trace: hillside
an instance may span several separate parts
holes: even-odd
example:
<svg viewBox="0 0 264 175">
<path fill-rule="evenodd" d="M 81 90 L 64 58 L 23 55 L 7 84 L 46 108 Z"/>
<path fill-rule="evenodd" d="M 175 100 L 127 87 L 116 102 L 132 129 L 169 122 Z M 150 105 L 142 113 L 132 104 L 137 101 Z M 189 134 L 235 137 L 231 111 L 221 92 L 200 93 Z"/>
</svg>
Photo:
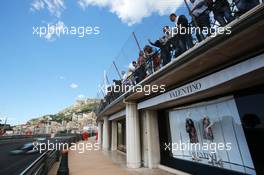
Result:
<svg viewBox="0 0 264 175">
<path fill-rule="evenodd" d="M 40 120 L 48 120 L 60 122 L 64 120 L 68 122 L 69 120 L 70 122 L 74 113 L 88 113 L 94 111 L 94 113 L 97 109 L 99 105 L 100 100 L 96 99 L 87 99 L 85 100 L 77 100 L 73 105 L 66 108 L 56 114 L 48 114 L 38 118 L 32 119 L 29 121 L 27 122 L 33 124 L 39 121 Z"/>
</svg>

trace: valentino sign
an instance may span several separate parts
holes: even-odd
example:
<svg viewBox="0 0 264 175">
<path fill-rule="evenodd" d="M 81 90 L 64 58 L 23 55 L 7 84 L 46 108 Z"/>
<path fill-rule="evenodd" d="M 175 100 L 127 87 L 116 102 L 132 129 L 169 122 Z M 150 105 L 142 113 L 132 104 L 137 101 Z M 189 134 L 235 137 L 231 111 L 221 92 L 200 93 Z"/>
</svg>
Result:
<svg viewBox="0 0 264 175">
<path fill-rule="evenodd" d="M 199 82 L 194 82 L 196 83 L 189 84 L 180 88 L 178 88 L 170 92 L 169 93 L 170 98 L 177 98 L 191 94 L 200 90 L 201 90 L 202 86 L 203 85 Z"/>
<path fill-rule="evenodd" d="M 190 95 L 194 94 L 194 93 L 206 90 L 214 87 L 241 76 L 248 73 L 258 69 L 263 68 L 264 64 L 264 60 L 262 55 L 250 59 L 233 66 L 227 68 L 209 75 L 202 78 L 193 82 L 189 83 L 185 85 L 164 93 L 160 95 L 153 98 L 148 99 L 139 103 L 138 105 L 138 109 L 141 109 L 157 105 L 180 98 Z"/>
</svg>

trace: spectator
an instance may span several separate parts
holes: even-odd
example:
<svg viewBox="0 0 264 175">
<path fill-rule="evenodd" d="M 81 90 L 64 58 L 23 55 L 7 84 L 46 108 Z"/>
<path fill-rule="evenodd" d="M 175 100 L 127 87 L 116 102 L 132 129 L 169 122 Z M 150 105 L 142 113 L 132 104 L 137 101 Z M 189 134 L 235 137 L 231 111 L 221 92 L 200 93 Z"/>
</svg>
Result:
<svg viewBox="0 0 264 175">
<path fill-rule="evenodd" d="M 134 81 L 134 76 L 133 75 L 136 69 L 136 68 L 133 63 L 133 62 L 129 64 L 128 69 L 128 73 L 127 82 L 128 80 L 127 84 L 132 85 L 136 83 L 134 83 L 135 79 Z"/>
<path fill-rule="evenodd" d="M 160 65 L 160 63 L 159 59 L 161 59 L 163 66 L 170 62 L 171 60 L 171 55 L 170 53 L 171 49 L 169 40 L 171 37 L 170 30 L 168 26 L 164 26 L 163 29 L 164 36 L 163 36 L 158 40 L 154 42 L 156 43 L 151 42 L 151 40 L 148 40 L 151 45 L 156 47 L 160 48 L 160 58 L 158 58 L 158 55 L 155 55 L 155 58 L 153 58 L 154 63 L 154 67 L 155 71 L 159 69 Z"/>
<path fill-rule="evenodd" d="M 136 84 L 143 80 L 146 76 L 145 65 L 145 60 L 144 53 L 145 52 L 141 51 L 140 50 L 139 55 L 137 67 L 136 71 L 135 69 L 134 77 Z"/>
<path fill-rule="evenodd" d="M 112 92 L 112 88 L 111 87 L 107 87 L 107 93 L 105 97 L 105 100 L 107 104 L 109 104 L 113 101 Z"/>
<path fill-rule="evenodd" d="M 233 20 L 234 20 L 234 18 L 231 11 L 230 6 L 227 0 L 208 0 L 206 1 L 210 3 L 207 3 L 209 9 L 212 10 L 212 11 L 214 15 L 214 19 L 217 21 L 218 21 L 221 26 L 225 26 L 225 25 Z"/>
<path fill-rule="evenodd" d="M 190 0 L 193 6 L 190 13 L 191 13 L 195 20 L 197 24 L 197 26 L 194 26 L 199 28 L 199 31 L 196 31 L 196 36 L 199 42 L 203 40 L 204 37 L 203 32 L 204 29 L 207 29 L 207 31 L 210 31 L 210 23 L 209 12 L 208 7 L 204 0 Z M 210 32 L 208 32 L 208 35 L 210 35 Z"/>
<path fill-rule="evenodd" d="M 125 81 L 127 79 L 127 75 L 125 71 L 121 71 L 122 79 L 122 81 Z"/>
<path fill-rule="evenodd" d="M 131 76 L 131 81 L 132 85 L 135 85 L 136 83 L 136 71 L 139 67 L 136 61 L 132 61 L 133 73 L 132 71 L 133 74 Z"/>
<path fill-rule="evenodd" d="M 122 78 L 122 84 L 125 85 L 130 85 L 130 83 L 128 79 L 128 76 L 125 71 L 123 71 L 121 72 Z"/>
<path fill-rule="evenodd" d="M 153 54 L 152 58 L 154 71 L 156 71 L 160 69 L 160 61 L 161 63 L 160 59 L 160 55 L 158 50 L 156 49 L 155 48 Z"/>
<path fill-rule="evenodd" d="M 134 74 L 135 78 L 134 76 L 136 84 L 142 81 L 146 76 L 145 68 L 141 66 L 139 68 L 138 66 L 138 69 L 136 69 Z"/>
<path fill-rule="evenodd" d="M 259 4 L 259 0 L 234 0 L 238 9 L 239 10 L 238 15 L 241 15 L 245 13 Z"/>
<path fill-rule="evenodd" d="M 141 51 L 139 52 L 138 65 L 140 66 L 145 64 L 144 53 L 145 52 Z"/>
<path fill-rule="evenodd" d="M 187 31 L 180 36 L 182 37 L 180 37 L 183 42 L 184 46 L 182 50 L 183 53 L 184 51 L 193 47 L 193 40 L 191 32 L 189 32 L 189 25 L 188 20 L 185 15 L 182 15 L 178 16 L 174 13 L 173 12 L 170 16 L 170 21 L 175 23 L 175 27 L 178 27 L 178 31 L 184 29 L 186 29 L 183 31 Z"/>
<path fill-rule="evenodd" d="M 128 77 L 132 75 L 130 74 L 134 74 L 132 73 L 134 72 L 136 68 L 134 67 L 133 62 L 129 64 L 128 69 L 128 76 L 127 74 Z"/>
<path fill-rule="evenodd" d="M 145 68 L 147 76 L 153 73 L 153 66 L 152 57 L 154 53 L 153 54 L 153 50 L 151 46 L 147 45 L 144 47 L 144 56 L 146 60 L 146 66 Z"/>
<path fill-rule="evenodd" d="M 113 80 L 114 85 L 113 89 L 114 87 L 114 97 L 115 99 L 119 97 L 121 95 L 123 95 L 121 94 L 125 92 L 121 90 L 124 90 L 119 88 L 123 86 L 122 81 L 123 80 Z"/>
<path fill-rule="evenodd" d="M 133 61 L 132 64 L 134 67 L 134 69 L 137 69 L 138 67 L 138 65 L 136 61 Z"/>
</svg>

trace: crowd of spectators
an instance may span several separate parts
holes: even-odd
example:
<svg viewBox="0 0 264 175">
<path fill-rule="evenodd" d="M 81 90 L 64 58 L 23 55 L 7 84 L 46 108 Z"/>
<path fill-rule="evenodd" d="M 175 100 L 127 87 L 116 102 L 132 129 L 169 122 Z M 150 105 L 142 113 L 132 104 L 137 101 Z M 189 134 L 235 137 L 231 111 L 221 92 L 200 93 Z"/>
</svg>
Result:
<svg viewBox="0 0 264 175">
<path fill-rule="evenodd" d="M 153 42 L 148 40 L 149 44 L 147 45 L 139 52 L 137 60 L 136 60 L 129 64 L 127 72 L 123 71 L 121 72 L 122 76 L 121 80 L 114 80 L 114 84 L 120 86 L 135 85 L 140 82 L 153 73 L 170 62 L 172 58 L 176 58 L 187 50 L 193 47 L 196 43 L 200 42 L 210 35 L 210 33 L 198 32 L 194 34 L 189 32 L 173 34 L 175 29 L 182 28 L 186 31 L 192 27 L 196 27 L 202 31 L 205 29 L 210 29 L 217 24 L 220 28 L 225 26 L 239 16 L 243 14 L 259 4 L 259 0 L 233 0 L 231 4 L 228 0 L 190 0 L 191 6 L 189 10 L 190 16 L 192 20 L 188 22 L 188 18 L 184 14 L 179 15 L 175 13 L 170 14 L 169 19 L 173 24 L 173 27 L 165 26 L 162 28 L 163 36 Z M 108 104 L 109 104 L 123 93 L 122 91 L 118 92 L 114 91 L 110 86 L 102 102 L 100 108 L 103 109 Z"/>
</svg>

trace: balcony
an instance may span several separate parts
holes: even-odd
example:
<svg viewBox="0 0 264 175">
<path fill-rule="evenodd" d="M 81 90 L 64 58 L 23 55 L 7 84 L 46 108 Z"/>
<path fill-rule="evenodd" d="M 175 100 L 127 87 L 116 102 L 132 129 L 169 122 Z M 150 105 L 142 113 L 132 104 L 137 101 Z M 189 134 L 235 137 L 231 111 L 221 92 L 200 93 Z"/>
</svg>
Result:
<svg viewBox="0 0 264 175">
<path fill-rule="evenodd" d="M 263 52 L 264 38 L 262 37 L 262 32 L 264 29 L 264 7 L 262 3 L 238 17 L 230 23 L 225 26 L 231 28 L 232 33 L 229 35 L 218 35 L 214 37 L 208 37 L 200 42 L 196 42 L 194 46 L 175 58 L 175 57 L 167 64 L 151 74 L 150 74 L 136 85 L 165 85 L 167 91 L 199 78 L 200 78 L 229 66 L 247 59 Z M 98 112 L 99 116 L 110 115 L 126 107 L 123 101 L 133 101 L 138 102 L 158 95 L 159 93 L 152 94 L 147 96 L 142 92 L 135 92 L 131 91 L 121 92 L 116 94 L 112 93 L 105 96 L 105 100 L 102 104 Z M 225 92 L 227 92 L 241 86 L 239 83 L 231 89 L 226 87 Z M 261 81 L 256 80 L 249 83 L 261 83 Z M 244 84 L 244 88 L 246 88 L 248 84 Z M 108 98 L 111 100 L 106 100 Z"/>
</svg>

